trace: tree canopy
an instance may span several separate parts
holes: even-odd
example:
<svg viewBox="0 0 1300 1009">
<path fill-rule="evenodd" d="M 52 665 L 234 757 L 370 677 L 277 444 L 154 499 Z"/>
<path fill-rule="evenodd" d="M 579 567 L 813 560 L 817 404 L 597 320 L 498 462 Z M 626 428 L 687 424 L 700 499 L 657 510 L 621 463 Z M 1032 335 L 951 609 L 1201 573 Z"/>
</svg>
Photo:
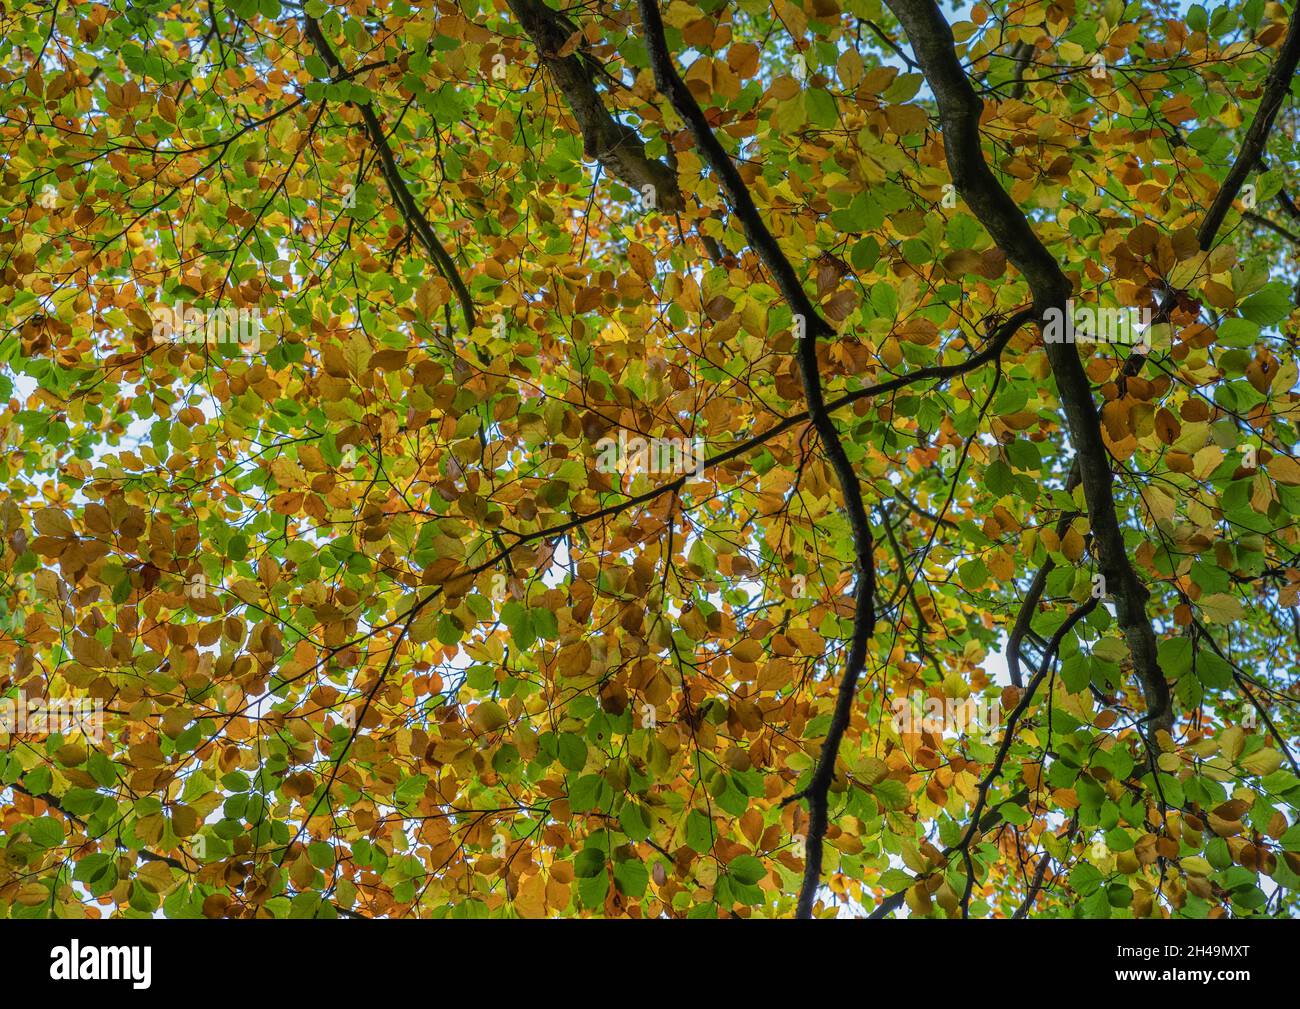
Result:
<svg viewBox="0 0 1300 1009">
<path fill-rule="evenodd" d="M 1289 916 L 1300 888 L 1300 692 L 1300 369 L 1297 67 L 1300 16 L 1266 0 L 1201 4 L 894 0 L 595 0 L 562 8 L 542 0 L 5 1 L 0 23 L 0 917 L 1202 917 Z"/>
</svg>

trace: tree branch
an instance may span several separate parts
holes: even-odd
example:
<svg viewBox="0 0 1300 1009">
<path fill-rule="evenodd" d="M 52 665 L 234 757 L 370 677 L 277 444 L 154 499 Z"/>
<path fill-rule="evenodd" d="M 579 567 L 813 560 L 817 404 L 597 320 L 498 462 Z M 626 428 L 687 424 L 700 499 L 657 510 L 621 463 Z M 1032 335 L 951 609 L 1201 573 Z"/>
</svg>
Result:
<svg viewBox="0 0 1300 1009">
<path fill-rule="evenodd" d="M 1065 637 L 1079 621 L 1094 609 L 1099 601 L 1095 596 L 1091 598 L 1071 612 L 1054 634 L 1042 657 L 1039 668 L 1029 683 L 1016 706 L 1008 717 L 1007 724 L 992 767 L 977 788 L 977 800 L 973 809 L 971 823 L 963 837 L 956 846 L 963 854 L 966 870 L 966 883 L 960 903 L 963 918 L 968 917 L 968 908 L 974 882 L 973 866 L 969 848 L 978 830 L 980 817 L 986 803 L 989 790 L 1001 772 L 1012 743 L 1018 721 L 1032 701 L 1038 687 L 1046 676 Z"/>
<path fill-rule="evenodd" d="M 354 103 L 361 115 L 365 132 L 379 156 L 382 173 L 399 211 L 457 295 L 464 318 L 467 333 L 475 327 L 475 312 L 473 300 L 452 258 L 440 241 L 428 219 L 400 175 L 391 146 L 371 103 Z M 344 75 L 344 69 L 314 17 L 306 16 L 304 33 L 336 78 Z"/>
<path fill-rule="evenodd" d="M 671 213 L 682 211 L 685 203 L 675 174 L 669 166 L 646 155 L 644 143 L 635 130 L 617 121 L 606 108 L 596 87 L 591 68 L 579 54 L 560 55 L 567 40 L 578 29 L 561 14 L 549 8 L 543 0 L 506 0 L 513 14 L 535 45 L 546 68 L 565 98 L 582 132 L 585 154 L 600 163 L 605 169 L 639 193 L 647 186 L 653 187 L 658 208 Z"/>
<path fill-rule="evenodd" d="M 947 161 L 956 187 L 998 245 L 1027 280 L 1040 320 L 1048 310 L 1065 313 L 1074 287 L 1031 228 L 1027 218 L 997 181 L 983 156 L 979 123 L 983 108 L 957 58 L 952 30 L 934 0 L 888 0 L 889 6 L 904 27 L 938 104 Z M 1129 560 L 1113 497 L 1113 476 L 1089 382 L 1073 343 L 1050 343 L 1046 350 L 1078 457 L 1082 483 L 1103 577 L 1116 602 L 1118 619 L 1143 688 L 1151 731 L 1173 725 L 1168 685 L 1158 663 L 1155 634 L 1145 609 L 1148 593 Z"/>
<path fill-rule="evenodd" d="M 1300 236 L 1289 230 L 1265 216 L 1252 211 L 1245 211 L 1243 215 L 1245 219 L 1262 226 L 1296 244 L 1300 244 Z"/>
<path fill-rule="evenodd" d="M 1294 7 L 1288 25 L 1288 29 L 1277 57 L 1266 78 L 1262 96 L 1237 158 L 1224 181 L 1197 233 L 1198 245 L 1203 252 L 1210 249 L 1227 213 L 1246 179 L 1260 161 L 1274 121 L 1289 90 L 1300 59 L 1300 3 Z"/>
<path fill-rule="evenodd" d="M 84 832 L 87 828 L 86 822 L 80 817 L 64 809 L 60 802 L 59 798 L 49 793 L 33 793 L 15 781 L 7 786 L 16 792 L 43 803 L 57 812 Z M 191 876 L 197 871 L 177 859 L 148 849 L 138 849 L 136 853 L 141 860 L 147 862 L 160 862 Z M 340 916 L 352 918 L 365 919 L 365 915 L 331 902 L 331 905 Z"/>
<path fill-rule="evenodd" d="M 1006 804 L 1022 805 L 1031 797 L 1028 788 L 1022 788 L 1015 793 L 997 807 L 987 812 L 979 822 L 979 834 L 983 835 L 1004 821 L 1000 810 Z M 883 919 L 902 905 L 905 899 L 906 889 L 897 892 L 886 898 L 867 915 L 868 919 Z M 958 846 L 954 845 L 943 849 L 942 854 L 946 857 L 958 850 Z"/>
<path fill-rule="evenodd" d="M 673 64 L 656 0 L 639 0 L 646 49 L 659 91 L 666 95 L 691 132 L 699 148 L 716 175 L 746 235 L 796 317 L 802 317 L 804 330 L 798 342 L 798 362 L 809 414 L 839 484 L 854 543 L 857 573 L 854 625 L 851 642 L 830 725 L 806 793 L 810 818 L 804 879 L 797 905 L 796 917 L 811 918 L 814 896 L 820 880 L 823 840 L 828 825 L 828 796 L 840 744 L 849 721 L 857 683 L 865 664 L 868 642 L 875 628 L 875 575 L 872 535 L 859 484 L 824 399 L 817 359 L 817 339 L 835 335 L 833 328 L 816 312 L 794 269 L 767 228 L 734 163 L 719 143 L 700 107 Z"/>
<path fill-rule="evenodd" d="M 1300 778 L 1300 766 L 1291 752 L 1283 735 L 1269 716 L 1265 707 L 1248 687 L 1239 665 L 1225 654 L 1213 636 L 1199 619 L 1193 618 L 1193 625 L 1202 638 L 1208 642 L 1211 648 L 1219 658 L 1229 665 L 1234 679 L 1247 701 L 1255 708 L 1278 745 L 1283 755 L 1296 775 Z"/>
<path fill-rule="evenodd" d="M 1020 646 L 1024 637 L 1029 631 L 1049 575 L 1054 568 L 1054 562 L 1050 556 L 1038 570 L 1022 603 L 1012 630 L 1008 638 L 1007 655 L 1009 673 L 1012 684 L 1017 687 L 1023 686 L 1020 668 Z M 1077 517 L 1077 512 L 1064 512 L 1058 520 L 1055 531 L 1058 537 L 1063 535 L 1071 522 Z M 1065 484 L 1065 493 L 1071 493 L 1079 483 L 1079 468 L 1077 456 Z"/>
</svg>

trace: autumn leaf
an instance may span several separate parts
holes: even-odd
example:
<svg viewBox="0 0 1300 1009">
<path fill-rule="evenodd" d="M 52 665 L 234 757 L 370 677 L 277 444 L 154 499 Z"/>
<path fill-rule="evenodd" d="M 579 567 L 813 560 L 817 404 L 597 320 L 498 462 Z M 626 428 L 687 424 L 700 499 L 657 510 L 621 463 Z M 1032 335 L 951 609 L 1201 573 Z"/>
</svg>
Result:
<svg viewBox="0 0 1300 1009">
<path fill-rule="evenodd" d="M 1300 441 L 1293 81 L 1300 14 L 1249 0 L 1219 6 L 974 4 L 952 21 L 932 2 L 548 6 L 240 2 L 232 5 L 67 4 L 0 12 L 0 204 L 0 918 L 296 918 L 1258 917 L 1295 915 L 1300 884 L 1296 605 L 1300 598 Z"/>
</svg>

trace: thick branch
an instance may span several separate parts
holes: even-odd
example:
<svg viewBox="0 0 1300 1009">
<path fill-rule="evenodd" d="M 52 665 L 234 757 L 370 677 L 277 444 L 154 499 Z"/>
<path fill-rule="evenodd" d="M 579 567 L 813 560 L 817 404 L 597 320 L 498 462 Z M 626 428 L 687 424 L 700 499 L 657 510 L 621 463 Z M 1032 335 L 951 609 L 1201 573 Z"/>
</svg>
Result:
<svg viewBox="0 0 1300 1009">
<path fill-rule="evenodd" d="M 549 8 L 543 0 L 507 0 L 511 11 L 535 44 L 545 66 L 566 100 L 581 130 L 587 157 L 597 160 L 605 169 L 639 193 L 652 186 L 656 207 L 671 213 L 683 210 L 684 202 L 675 174 L 669 166 L 646 155 L 644 144 L 635 130 L 617 121 L 606 108 L 596 87 L 591 66 L 579 54 L 559 55 L 576 28 L 559 13 Z"/>
<path fill-rule="evenodd" d="M 994 176 L 983 156 L 979 123 L 983 107 L 957 59 L 951 28 L 933 0 L 889 0 L 889 5 L 905 29 L 938 104 L 948 165 L 957 189 L 1003 251 L 1028 281 L 1040 317 L 1049 310 L 1066 313 L 1073 286 L 1033 231 L 1027 219 Z M 1167 683 L 1158 663 L 1155 634 L 1145 609 L 1148 593 L 1129 560 L 1115 509 L 1110 464 L 1089 382 L 1073 343 L 1052 343 L 1045 347 L 1079 460 L 1082 483 L 1102 574 L 1116 602 L 1118 619 L 1143 687 L 1151 730 L 1172 726 L 1172 714 Z"/>
<path fill-rule="evenodd" d="M 1039 862 L 1032 882 L 1022 902 L 1012 915 L 1012 919 L 1021 919 L 1027 917 L 1030 909 L 1043 885 L 1047 869 L 1052 861 L 1052 856 L 1045 850 L 1040 853 Z M 1070 839 L 1077 829 L 1078 819 L 1077 809 L 1066 827 L 1057 837 L 1062 840 Z"/>
</svg>

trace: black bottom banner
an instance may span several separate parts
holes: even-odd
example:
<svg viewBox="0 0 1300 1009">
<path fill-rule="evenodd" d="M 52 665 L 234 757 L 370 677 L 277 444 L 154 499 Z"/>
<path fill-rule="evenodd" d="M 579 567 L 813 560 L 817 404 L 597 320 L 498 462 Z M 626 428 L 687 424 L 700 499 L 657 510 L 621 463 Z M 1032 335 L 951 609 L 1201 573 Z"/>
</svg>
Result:
<svg viewBox="0 0 1300 1009">
<path fill-rule="evenodd" d="M 680 965 L 680 982 L 708 977 L 736 994 L 750 985 L 770 996 L 785 977 L 793 985 L 848 964 L 861 964 L 865 976 L 925 978 L 961 990 L 1004 990 L 1031 977 L 1060 979 L 1086 998 L 1106 989 L 1161 987 L 1212 991 L 1221 999 L 1239 985 L 1287 984 L 1285 960 L 1294 955 L 1300 932 L 1279 921 L 1094 922 L 1090 921 L 970 922 L 839 921 L 810 924 L 789 921 L 616 923 L 589 921 L 300 921 L 233 922 L 112 920 L 69 921 L 0 922 L 0 938 L 13 981 L 24 987 L 52 987 L 72 996 L 109 996 L 120 999 L 246 995 L 343 996 L 354 994 L 444 992 L 443 983 L 504 989 L 579 985 L 594 992 L 606 978 L 620 987 L 649 964 Z"/>
</svg>

